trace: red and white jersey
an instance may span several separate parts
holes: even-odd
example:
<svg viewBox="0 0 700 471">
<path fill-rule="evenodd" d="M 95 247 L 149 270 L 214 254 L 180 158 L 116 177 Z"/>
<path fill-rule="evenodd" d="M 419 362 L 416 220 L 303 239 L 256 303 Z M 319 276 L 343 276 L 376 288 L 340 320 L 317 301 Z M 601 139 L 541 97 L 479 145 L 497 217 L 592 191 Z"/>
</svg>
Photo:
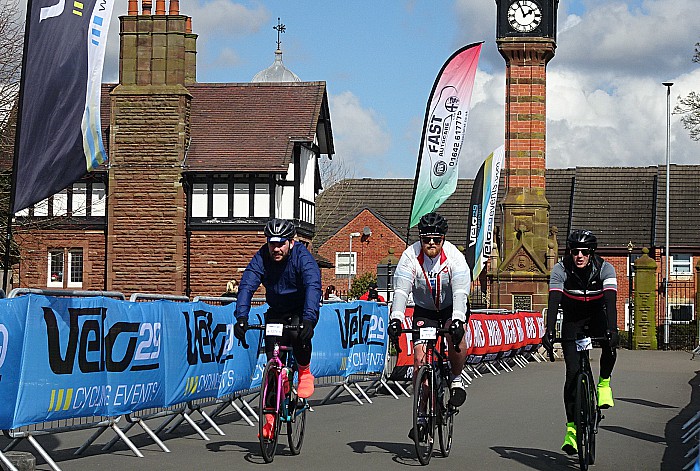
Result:
<svg viewBox="0 0 700 471">
<path fill-rule="evenodd" d="M 432 311 L 436 311 L 453 306 L 452 318 L 466 321 L 467 303 L 471 280 L 470 271 L 463 254 L 450 242 L 444 241 L 440 254 L 432 259 L 424 254 L 419 240 L 404 251 L 396 267 L 393 280 L 395 291 L 392 307 L 391 318 L 403 319 L 408 298 L 411 292 L 415 305 Z"/>
</svg>

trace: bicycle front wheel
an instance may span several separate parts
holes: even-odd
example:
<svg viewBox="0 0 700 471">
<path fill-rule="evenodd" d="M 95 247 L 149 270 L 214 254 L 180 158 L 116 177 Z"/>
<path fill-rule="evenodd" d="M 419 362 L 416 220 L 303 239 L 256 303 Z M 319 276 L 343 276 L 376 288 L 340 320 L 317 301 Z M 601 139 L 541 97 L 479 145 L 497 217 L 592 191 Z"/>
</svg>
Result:
<svg viewBox="0 0 700 471">
<path fill-rule="evenodd" d="M 307 408 L 307 404 L 305 400 L 298 397 L 296 390 L 292 387 L 287 397 L 288 401 L 288 417 L 287 425 L 288 443 L 292 454 L 297 455 L 300 453 L 304 438 Z M 295 383 L 290 378 L 290 386 Z"/>
<path fill-rule="evenodd" d="M 270 360 L 266 365 L 263 374 L 259 399 L 259 431 L 258 436 L 262 455 L 265 462 L 269 463 L 273 461 L 277 446 L 280 427 L 280 417 L 277 398 L 279 375 L 278 367 Z M 266 425 L 270 423 L 272 427 Z"/>
<path fill-rule="evenodd" d="M 591 418 L 590 414 L 591 408 L 591 398 L 590 383 L 587 375 L 583 374 L 579 374 L 577 380 L 576 398 L 575 402 L 576 420 L 576 432 L 579 463 L 581 471 L 587 471 L 589 463 L 590 453 Z"/>
<path fill-rule="evenodd" d="M 451 391 L 449 383 L 445 377 L 441 378 L 438 394 L 437 409 L 438 435 L 441 453 L 443 457 L 447 457 L 450 452 L 452 443 L 454 420 L 454 411 L 450 405 Z"/>
<path fill-rule="evenodd" d="M 419 461 L 422 465 L 427 465 L 431 457 L 434 444 L 435 426 L 435 396 L 433 372 L 429 365 L 424 365 L 419 369 L 415 379 L 414 396 L 413 427 L 413 438 Z"/>
<path fill-rule="evenodd" d="M 593 465 L 595 461 L 596 441 L 596 437 L 601 413 L 599 408 L 598 408 L 596 387 L 592 381 L 592 379 L 589 375 L 590 394 L 589 398 L 589 441 L 588 464 Z"/>
</svg>

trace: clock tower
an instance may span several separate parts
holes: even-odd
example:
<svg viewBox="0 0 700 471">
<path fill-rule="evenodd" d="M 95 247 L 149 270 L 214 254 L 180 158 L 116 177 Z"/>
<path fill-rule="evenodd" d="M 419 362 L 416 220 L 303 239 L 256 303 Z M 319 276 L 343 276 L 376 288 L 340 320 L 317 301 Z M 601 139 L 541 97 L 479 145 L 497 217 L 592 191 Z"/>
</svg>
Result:
<svg viewBox="0 0 700 471">
<path fill-rule="evenodd" d="M 492 294 L 492 299 L 501 307 L 519 310 L 542 310 L 547 304 L 549 272 L 551 268 L 552 250 L 556 245 L 556 238 L 550 242 L 549 205 L 545 195 L 546 107 L 546 65 L 555 53 L 557 0 L 497 0 L 497 46 L 506 63 L 505 135 L 506 165 L 506 195 L 503 203 L 504 215 L 501 231 L 502 245 L 502 257 L 489 275 L 497 292 Z"/>
</svg>

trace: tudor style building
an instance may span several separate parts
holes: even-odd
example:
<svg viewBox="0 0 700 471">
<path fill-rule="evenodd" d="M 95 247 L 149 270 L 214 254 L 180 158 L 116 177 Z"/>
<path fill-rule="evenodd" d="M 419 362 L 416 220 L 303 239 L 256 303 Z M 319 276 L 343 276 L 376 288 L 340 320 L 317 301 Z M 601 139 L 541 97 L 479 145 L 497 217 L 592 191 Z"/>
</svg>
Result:
<svg viewBox="0 0 700 471">
<path fill-rule="evenodd" d="M 321 188 L 318 165 L 320 156 L 334 154 L 326 82 L 303 82 L 282 65 L 279 43 L 274 64 L 256 76 L 252 83 L 197 83 L 196 78 L 196 36 L 192 31 L 190 18 L 179 13 L 179 1 L 171 0 L 166 14 L 166 0 L 156 0 L 154 14 L 150 0 L 130 0 L 128 15 L 120 18 L 120 83 L 102 85 L 102 122 L 110 163 L 56 195 L 18 214 L 15 233 L 22 251 L 21 263 L 13 269 L 13 287 L 54 288 L 119 291 L 129 294 L 140 292 L 194 296 L 222 294 L 227 281 L 237 277 L 265 240 L 261 229 L 272 216 L 292 219 L 298 224 L 300 241 L 309 243 L 315 232 L 315 198 Z"/>
</svg>

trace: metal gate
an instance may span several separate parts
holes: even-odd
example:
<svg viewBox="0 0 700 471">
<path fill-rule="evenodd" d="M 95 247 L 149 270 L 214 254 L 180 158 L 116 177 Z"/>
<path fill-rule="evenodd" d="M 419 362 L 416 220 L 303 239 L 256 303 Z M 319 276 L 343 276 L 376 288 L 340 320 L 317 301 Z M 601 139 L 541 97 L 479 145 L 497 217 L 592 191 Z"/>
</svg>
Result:
<svg viewBox="0 0 700 471">
<path fill-rule="evenodd" d="M 663 279 L 659 274 L 657 287 L 659 287 L 656 304 L 657 334 L 658 348 L 669 350 L 684 350 L 691 351 L 698 346 L 698 331 L 695 281 L 692 276 L 684 277 L 672 275 L 668 287 L 668 300 L 665 299 L 665 288 Z"/>
</svg>

